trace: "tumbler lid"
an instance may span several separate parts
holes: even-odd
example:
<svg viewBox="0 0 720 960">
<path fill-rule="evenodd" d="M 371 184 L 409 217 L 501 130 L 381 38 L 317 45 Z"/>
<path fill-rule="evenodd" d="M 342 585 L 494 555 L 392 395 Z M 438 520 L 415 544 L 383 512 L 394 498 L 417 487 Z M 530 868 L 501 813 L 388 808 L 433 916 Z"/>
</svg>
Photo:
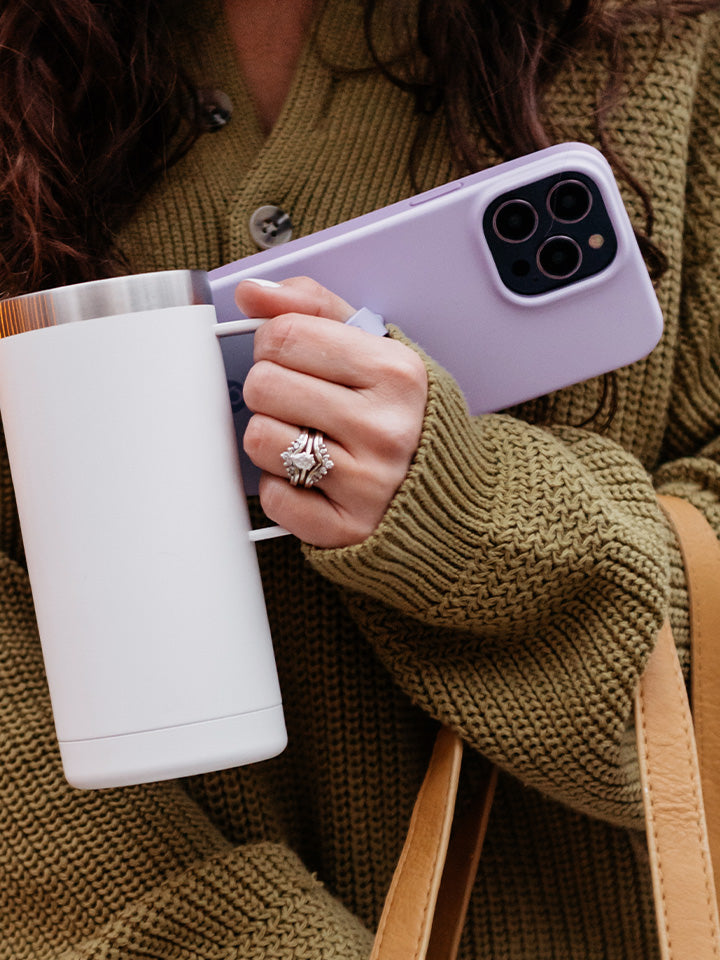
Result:
<svg viewBox="0 0 720 960">
<path fill-rule="evenodd" d="M 0 301 L 0 338 L 32 330 L 61 324 L 162 308 L 200 304 L 213 304 L 212 295 L 207 273 L 196 270 L 171 270 L 101 279 L 28 294 Z"/>
</svg>

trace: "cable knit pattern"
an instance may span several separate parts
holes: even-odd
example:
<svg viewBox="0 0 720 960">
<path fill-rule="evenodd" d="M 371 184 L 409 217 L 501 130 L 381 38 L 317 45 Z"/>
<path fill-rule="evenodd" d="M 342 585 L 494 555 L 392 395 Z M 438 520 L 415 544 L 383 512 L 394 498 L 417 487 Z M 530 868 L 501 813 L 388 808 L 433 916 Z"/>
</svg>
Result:
<svg viewBox="0 0 720 960">
<path fill-rule="evenodd" d="M 284 754 L 269 762 L 168 783 L 97 792 L 73 791 L 62 778 L 4 449 L 0 465 L 0 744 L 0 960 L 261 960 L 359 960 L 367 954 L 439 718 L 455 726 L 474 749 L 493 758 L 503 771 L 461 951 L 462 960 L 651 960 L 658 955 L 633 744 L 631 694 L 668 609 L 687 665 L 687 598 L 678 549 L 655 503 L 654 488 L 694 500 L 720 532 L 720 217 L 717 194 L 720 171 L 720 42 L 717 16 L 669 21 L 659 51 L 651 25 L 641 23 L 626 39 L 635 74 L 609 122 L 612 142 L 653 197 L 657 240 L 671 264 L 657 291 L 666 318 L 664 339 L 648 358 L 618 373 L 618 412 L 607 437 L 576 427 L 596 404 L 597 383 L 580 384 L 549 397 L 547 426 L 530 426 L 537 404 L 472 420 L 451 377 L 426 357 L 431 386 L 422 439 L 411 469 L 379 528 L 364 544 L 341 550 L 312 550 L 287 537 L 257 545 L 291 741 Z M 257 207 L 271 202 L 288 211 L 300 236 L 411 194 L 407 163 L 416 129 L 412 101 L 373 72 L 340 69 L 367 66 L 359 0 L 327 0 L 320 10 L 316 43 L 307 45 L 280 119 L 269 138 L 262 138 L 215 0 L 172 5 L 183 61 L 203 85 L 225 89 L 235 105 L 231 123 L 204 138 L 162 180 L 118 239 L 136 270 L 213 266 L 255 252 L 247 221 Z M 603 60 L 591 53 L 556 81 L 552 95 L 555 138 L 594 141 L 591 118 Z M 455 177 L 440 120 L 430 122 L 416 168 L 421 189 Z M 623 187 L 631 217 L 643 223 L 638 197 Z M 470 749 L 463 803 L 476 772 Z"/>
</svg>

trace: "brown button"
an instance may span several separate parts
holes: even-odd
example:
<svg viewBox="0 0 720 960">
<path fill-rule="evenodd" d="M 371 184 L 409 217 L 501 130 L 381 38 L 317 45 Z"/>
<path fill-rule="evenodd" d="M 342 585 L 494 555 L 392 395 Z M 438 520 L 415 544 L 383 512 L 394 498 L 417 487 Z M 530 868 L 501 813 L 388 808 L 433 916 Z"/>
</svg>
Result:
<svg viewBox="0 0 720 960">
<path fill-rule="evenodd" d="M 231 120 L 233 109 L 232 102 L 226 93 L 216 89 L 202 88 L 197 90 L 198 120 L 202 129 L 208 132 L 214 132 L 223 128 Z"/>
<path fill-rule="evenodd" d="M 292 238 L 293 225 L 289 215 L 279 207 L 274 205 L 262 205 L 250 216 L 249 227 L 252 238 L 261 249 L 267 249 L 286 242 Z"/>
</svg>

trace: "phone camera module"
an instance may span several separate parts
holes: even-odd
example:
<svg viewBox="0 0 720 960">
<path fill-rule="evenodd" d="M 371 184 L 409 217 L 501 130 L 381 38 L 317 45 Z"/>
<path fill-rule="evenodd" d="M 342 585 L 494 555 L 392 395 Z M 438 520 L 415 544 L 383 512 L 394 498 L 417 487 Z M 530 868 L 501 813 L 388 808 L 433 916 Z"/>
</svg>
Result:
<svg viewBox="0 0 720 960">
<path fill-rule="evenodd" d="M 486 205 L 481 219 L 484 238 L 503 285 L 514 293 L 525 296 L 536 296 L 572 286 L 606 269 L 614 259 L 618 246 L 612 219 L 598 184 L 586 173 L 569 168 L 519 185 L 496 196 Z"/>
<path fill-rule="evenodd" d="M 563 223 L 578 223 L 588 215 L 592 206 L 592 196 L 587 186 L 578 180 L 566 180 L 558 183 L 552 188 L 548 196 L 548 208 L 554 219 Z"/>
<path fill-rule="evenodd" d="M 496 210 L 493 220 L 493 228 L 500 239 L 510 243 L 520 243 L 531 237 L 537 227 L 538 217 L 536 210 L 529 202 L 521 199 L 513 199 L 504 203 Z"/>
<path fill-rule="evenodd" d="M 544 275 L 554 280 L 562 280 L 570 277 L 577 272 L 582 261 L 582 255 L 579 245 L 572 238 L 561 236 L 556 236 L 545 241 L 538 250 L 537 257 L 538 267 Z"/>
</svg>

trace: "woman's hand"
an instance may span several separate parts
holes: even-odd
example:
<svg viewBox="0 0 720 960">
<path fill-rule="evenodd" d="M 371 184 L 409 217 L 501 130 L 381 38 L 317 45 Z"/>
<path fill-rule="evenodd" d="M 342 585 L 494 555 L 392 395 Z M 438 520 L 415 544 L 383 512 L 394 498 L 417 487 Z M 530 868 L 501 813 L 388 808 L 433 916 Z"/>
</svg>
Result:
<svg viewBox="0 0 720 960">
<path fill-rule="evenodd" d="M 403 344 L 343 324 L 356 311 L 346 302 L 309 278 L 292 278 L 275 287 L 248 281 L 238 284 L 236 301 L 246 316 L 270 318 L 255 332 L 254 364 L 243 386 L 244 399 L 253 414 L 245 433 L 244 448 L 254 463 L 264 471 L 260 484 L 260 501 L 267 516 L 306 542 L 321 547 L 339 547 L 359 543 L 375 530 L 395 493 L 405 477 L 419 441 L 427 396 L 427 374 L 420 356 Z M 281 455 L 299 435 L 301 426 L 321 430 L 334 465 L 318 485 L 309 488 L 289 483 Z"/>
</svg>

